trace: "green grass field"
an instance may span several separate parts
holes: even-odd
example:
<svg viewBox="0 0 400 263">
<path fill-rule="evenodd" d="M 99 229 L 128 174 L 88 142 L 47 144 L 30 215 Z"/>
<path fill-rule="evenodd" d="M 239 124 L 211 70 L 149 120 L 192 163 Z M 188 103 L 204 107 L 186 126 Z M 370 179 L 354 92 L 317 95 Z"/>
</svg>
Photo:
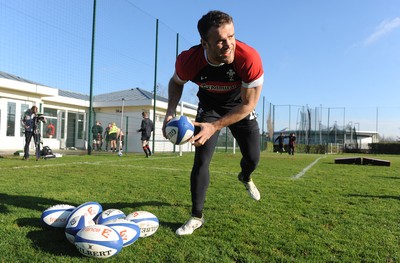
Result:
<svg viewBox="0 0 400 263">
<path fill-rule="evenodd" d="M 240 154 L 216 153 L 210 167 L 211 179 L 205 206 L 205 225 L 191 236 L 177 237 L 174 231 L 189 218 L 190 206 L 189 175 L 194 154 L 185 154 L 182 158 L 172 154 L 156 155 L 149 159 L 144 158 L 142 154 L 131 154 L 120 157 L 115 155 L 69 156 L 54 159 L 35 161 L 21 161 L 20 157 L 8 156 L 0 159 L 0 262 L 96 262 L 100 261 L 83 256 L 66 239 L 63 231 L 43 228 L 40 221 L 41 212 L 52 205 L 64 203 L 76 206 L 89 201 L 99 202 L 104 209 L 114 208 L 122 210 L 127 214 L 137 210 L 144 210 L 154 213 L 159 219 L 161 228 L 152 236 L 140 239 L 124 249 L 106 262 L 400 262 L 400 156 L 367 156 L 391 161 L 391 167 L 334 164 L 334 159 L 345 155 L 314 155 L 298 154 L 293 157 L 272 153 L 262 153 L 260 165 L 252 176 L 261 193 L 261 202 L 253 201 L 238 180 Z M 301 172 L 318 158 L 317 162 L 300 177 Z"/>
</svg>

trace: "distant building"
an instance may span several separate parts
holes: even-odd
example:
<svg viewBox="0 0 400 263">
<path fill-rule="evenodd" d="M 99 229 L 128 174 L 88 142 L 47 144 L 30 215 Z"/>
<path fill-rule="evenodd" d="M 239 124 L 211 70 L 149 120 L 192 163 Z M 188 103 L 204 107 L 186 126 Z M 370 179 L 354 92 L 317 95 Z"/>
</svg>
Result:
<svg viewBox="0 0 400 263">
<path fill-rule="evenodd" d="M 40 112 L 46 116 L 48 123 L 42 125 L 41 129 L 43 144 L 53 149 L 62 149 L 69 148 L 88 149 L 88 132 L 92 130 L 89 126 L 89 113 L 90 99 L 88 95 L 53 88 L 0 71 L 0 150 L 22 150 L 24 145 L 24 136 L 20 121 L 22 115 L 26 110 L 34 105 L 38 107 Z M 167 97 L 156 96 L 155 102 L 152 93 L 140 88 L 133 88 L 125 90 L 93 96 L 93 112 L 91 122 L 100 121 L 104 130 L 109 122 L 115 122 L 125 132 L 126 142 L 124 148 L 131 152 L 141 152 L 140 135 L 136 131 L 140 126 L 142 118 L 141 113 L 146 110 L 155 125 L 155 152 L 174 151 L 174 146 L 162 136 L 161 129 L 167 106 Z M 182 103 L 177 109 L 177 113 L 182 113 L 193 119 L 195 118 L 197 106 L 187 103 Z M 54 126 L 54 135 L 50 136 L 47 131 L 47 125 L 51 122 Z M 184 152 L 193 150 L 189 143 L 181 147 Z M 157 108 L 154 113 L 154 102 Z M 35 147 L 32 142 L 31 148 Z"/>
</svg>

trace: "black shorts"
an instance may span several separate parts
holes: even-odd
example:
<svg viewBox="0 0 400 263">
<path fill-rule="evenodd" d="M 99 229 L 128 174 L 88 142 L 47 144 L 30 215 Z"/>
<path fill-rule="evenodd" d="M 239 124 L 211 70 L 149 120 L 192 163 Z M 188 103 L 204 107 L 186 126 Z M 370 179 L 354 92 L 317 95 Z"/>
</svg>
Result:
<svg viewBox="0 0 400 263">
<path fill-rule="evenodd" d="M 110 134 L 109 135 L 109 139 L 108 137 L 109 141 L 111 141 L 116 140 L 117 136 L 117 133 L 112 133 Z"/>
<path fill-rule="evenodd" d="M 141 136 L 141 141 L 149 141 L 150 140 L 150 136 L 144 135 Z"/>
</svg>

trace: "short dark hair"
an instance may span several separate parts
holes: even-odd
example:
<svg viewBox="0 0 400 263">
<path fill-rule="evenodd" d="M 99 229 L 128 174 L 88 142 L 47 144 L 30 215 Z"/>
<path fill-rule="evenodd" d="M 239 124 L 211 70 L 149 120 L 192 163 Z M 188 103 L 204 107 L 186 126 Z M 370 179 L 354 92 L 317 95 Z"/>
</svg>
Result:
<svg viewBox="0 0 400 263">
<path fill-rule="evenodd" d="M 230 15 L 218 10 L 213 10 L 202 16 L 202 17 L 198 22 L 197 26 L 200 36 L 203 40 L 207 40 L 210 28 L 214 27 L 218 27 L 225 24 L 233 23 L 233 19 Z"/>
</svg>

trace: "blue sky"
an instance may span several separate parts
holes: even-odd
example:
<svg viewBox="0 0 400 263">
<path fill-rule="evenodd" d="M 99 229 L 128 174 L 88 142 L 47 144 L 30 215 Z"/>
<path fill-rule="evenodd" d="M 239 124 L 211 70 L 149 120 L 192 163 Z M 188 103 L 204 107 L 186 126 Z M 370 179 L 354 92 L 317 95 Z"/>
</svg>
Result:
<svg viewBox="0 0 400 263">
<path fill-rule="evenodd" d="M 339 125 L 356 124 L 362 130 L 376 130 L 387 136 L 396 136 L 400 134 L 400 18 L 400 0 L 341 0 L 335 1 L 299 0 L 273 1 L 267 0 L 243 1 L 179 0 L 175 1 L 97 0 L 98 7 L 96 28 L 95 93 L 138 87 L 152 90 L 154 85 L 154 49 L 155 19 L 159 18 L 160 38 L 157 84 L 164 93 L 170 76 L 173 72 L 176 33 L 180 36 L 179 51 L 199 43 L 199 38 L 196 27 L 198 19 L 209 10 L 216 9 L 224 11 L 232 15 L 235 21 L 236 37 L 256 48 L 262 57 L 265 74 L 265 82 L 261 100 L 256 109 L 260 116 L 269 109 L 269 103 L 277 104 L 276 112 L 284 120 L 289 114 L 292 122 L 277 123 L 277 129 L 297 125 L 300 106 L 306 105 L 315 110 L 320 107 L 323 112 L 322 122 L 327 123 L 328 108 L 330 113 L 330 124 L 336 121 Z M 67 1 L 37 0 L 0 0 L 0 70 L 24 77 L 47 85 L 88 94 L 90 66 L 90 38 L 93 1 L 71 0 Z M 185 98 L 193 102 L 195 87 L 189 84 L 186 89 Z M 293 105 L 290 114 L 287 105 Z"/>
</svg>

